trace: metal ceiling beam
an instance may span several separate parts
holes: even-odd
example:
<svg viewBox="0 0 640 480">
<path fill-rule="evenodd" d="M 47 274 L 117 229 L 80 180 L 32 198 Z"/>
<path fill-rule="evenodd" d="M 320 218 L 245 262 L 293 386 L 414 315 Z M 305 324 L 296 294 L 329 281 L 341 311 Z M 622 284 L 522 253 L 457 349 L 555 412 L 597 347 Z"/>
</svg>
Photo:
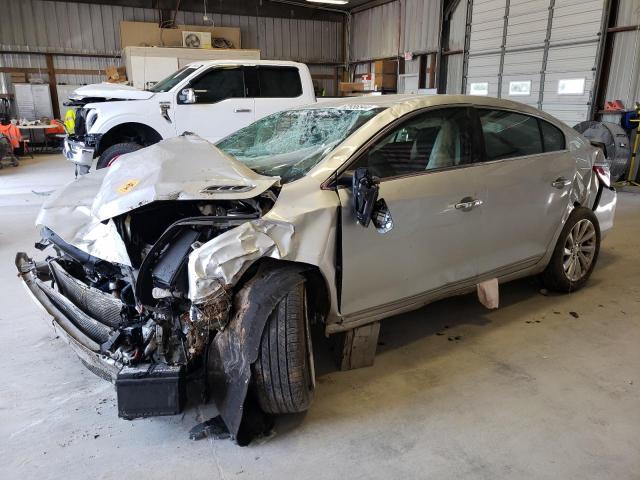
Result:
<svg viewBox="0 0 640 480">
<path fill-rule="evenodd" d="M 342 17 L 337 13 L 306 8 L 306 5 L 301 6 L 277 4 L 268 0 L 207 0 L 207 12 L 213 14 L 219 14 L 253 16 L 283 18 L 293 18 L 342 22 Z M 127 7 L 169 10 L 174 10 L 176 6 L 176 0 L 65 0 L 75 3 L 82 3 L 112 5 Z M 203 12 L 203 0 L 180 0 L 180 11 L 195 12 Z M 48 2 L 57 0 L 44 0 Z"/>
</svg>

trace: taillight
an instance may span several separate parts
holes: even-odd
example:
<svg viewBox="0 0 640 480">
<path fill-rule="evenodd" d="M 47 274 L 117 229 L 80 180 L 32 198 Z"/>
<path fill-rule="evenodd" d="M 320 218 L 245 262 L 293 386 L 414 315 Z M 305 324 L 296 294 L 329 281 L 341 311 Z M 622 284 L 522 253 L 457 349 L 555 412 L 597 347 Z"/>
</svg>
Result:
<svg viewBox="0 0 640 480">
<path fill-rule="evenodd" d="M 609 167 L 600 165 L 593 166 L 593 170 L 596 174 L 601 182 L 607 187 L 611 187 L 611 179 Z"/>
</svg>

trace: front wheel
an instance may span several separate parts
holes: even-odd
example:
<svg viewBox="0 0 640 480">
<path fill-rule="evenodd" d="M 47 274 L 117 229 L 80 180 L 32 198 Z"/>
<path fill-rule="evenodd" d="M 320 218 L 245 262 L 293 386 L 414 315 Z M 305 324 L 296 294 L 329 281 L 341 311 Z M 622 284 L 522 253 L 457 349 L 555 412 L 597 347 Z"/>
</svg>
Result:
<svg viewBox="0 0 640 480">
<path fill-rule="evenodd" d="M 601 237 L 598 220 L 592 210 L 584 207 L 577 207 L 570 215 L 558 239 L 554 252 L 548 265 L 542 275 L 543 284 L 550 290 L 567 293 L 582 288 L 590 276 L 595 266 L 598 257 Z"/>
<path fill-rule="evenodd" d="M 263 411 L 273 414 L 298 413 L 309 409 L 313 396 L 313 382 L 310 362 L 311 348 L 307 333 L 308 326 L 305 284 L 302 283 L 293 287 L 278 304 L 269 317 L 262 335 L 258 358 L 252 367 L 258 401 Z"/>
<path fill-rule="evenodd" d="M 136 143 L 130 142 L 125 143 L 121 143 L 115 144 L 109 147 L 101 154 L 97 163 L 96 169 L 100 169 L 105 168 L 110 166 L 122 155 L 136 151 L 144 147 Z"/>
</svg>

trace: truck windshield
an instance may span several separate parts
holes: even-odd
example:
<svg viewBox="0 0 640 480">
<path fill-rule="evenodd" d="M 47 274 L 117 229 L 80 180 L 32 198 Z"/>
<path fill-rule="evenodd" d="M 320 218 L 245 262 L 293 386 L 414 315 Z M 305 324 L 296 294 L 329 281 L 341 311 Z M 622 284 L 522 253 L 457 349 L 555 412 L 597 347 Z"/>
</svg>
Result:
<svg viewBox="0 0 640 480">
<path fill-rule="evenodd" d="M 184 79 L 197 70 L 197 68 L 193 67 L 183 67 L 183 68 L 173 73 L 167 77 L 157 83 L 152 87 L 148 89 L 148 91 L 156 93 L 169 91 Z"/>
<path fill-rule="evenodd" d="M 263 118 L 221 140 L 216 146 L 258 173 L 269 176 L 280 176 L 284 184 L 301 178 L 335 147 L 361 126 L 384 109 L 366 105 L 358 106 L 354 105 L 334 108 L 314 108 L 284 111 Z"/>
</svg>

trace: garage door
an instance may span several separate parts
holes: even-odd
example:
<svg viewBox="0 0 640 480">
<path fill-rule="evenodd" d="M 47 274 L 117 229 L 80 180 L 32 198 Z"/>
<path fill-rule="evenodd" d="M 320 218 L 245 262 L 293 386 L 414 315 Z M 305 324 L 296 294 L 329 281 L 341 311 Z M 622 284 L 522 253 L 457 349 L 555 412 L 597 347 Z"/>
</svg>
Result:
<svg viewBox="0 0 640 480">
<path fill-rule="evenodd" d="M 485 95 L 515 100 L 547 111 L 572 126 L 588 118 L 594 80 L 603 10 L 603 0 L 474 0 L 471 6 L 471 27 L 469 35 L 469 52 L 463 80 L 467 94 Z"/>
</svg>

